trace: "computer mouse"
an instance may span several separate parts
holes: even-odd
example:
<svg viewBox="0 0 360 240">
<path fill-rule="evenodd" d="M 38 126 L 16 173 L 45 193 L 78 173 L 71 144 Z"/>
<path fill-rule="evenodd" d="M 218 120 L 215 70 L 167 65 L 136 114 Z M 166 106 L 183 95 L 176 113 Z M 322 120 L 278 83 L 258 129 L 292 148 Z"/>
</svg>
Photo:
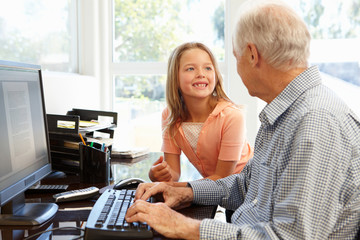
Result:
<svg viewBox="0 0 360 240">
<path fill-rule="evenodd" d="M 121 180 L 117 183 L 115 184 L 113 188 L 117 190 L 126 189 L 136 189 L 140 183 L 145 183 L 146 181 L 140 178 L 126 178 Z"/>
</svg>

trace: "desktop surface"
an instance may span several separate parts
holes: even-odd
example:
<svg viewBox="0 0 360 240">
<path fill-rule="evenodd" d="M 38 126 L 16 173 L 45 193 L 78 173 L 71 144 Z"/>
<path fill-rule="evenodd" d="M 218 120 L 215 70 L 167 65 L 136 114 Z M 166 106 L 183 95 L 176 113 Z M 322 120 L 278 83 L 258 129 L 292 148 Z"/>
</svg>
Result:
<svg viewBox="0 0 360 240">
<path fill-rule="evenodd" d="M 26 227 L 21 226 L 9 227 L 0 227 L 1 234 L 0 239 L 22 239 L 27 236 L 49 229 L 53 229 L 61 227 L 70 227 L 66 230 L 55 230 L 42 236 L 51 236 L 51 239 L 57 240 L 62 239 L 72 239 L 80 236 L 84 234 L 85 225 L 92 208 L 99 196 L 84 200 L 68 202 L 63 202 L 57 203 L 60 208 L 52 220 L 40 226 Z M 162 153 L 156 153 L 152 152 L 145 156 L 134 159 L 112 159 L 111 162 L 112 175 L 113 179 L 108 187 L 105 183 L 88 184 L 80 182 L 80 177 L 75 175 L 70 175 L 63 178 L 51 178 L 43 180 L 40 184 L 69 184 L 68 190 L 82 189 L 91 186 L 95 186 L 99 188 L 101 193 L 114 186 L 112 185 L 125 178 L 134 177 L 142 178 L 149 182 L 148 171 L 153 162 L 155 162 Z M 192 206 L 178 211 L 185 215 L 196 219 L 213 218 L 216 210 L 216 206 Z M 36 193 L 34 194 L 26 194 L 26 202 L 54 202 L 52 197 L 53 193 L 42 194 Z M 187 174 L 182 177 L 182 181 L 189 181 L 201 178 L 196 170 L 192 167 L 188 161 L 182 161 L 182 168 L 186 169 Z M 164 239 L 161 235 L 154 233 L 153 239 Z M 75 227 L 83 229 L 83 230 L 74 229 Z"/>
</svg>

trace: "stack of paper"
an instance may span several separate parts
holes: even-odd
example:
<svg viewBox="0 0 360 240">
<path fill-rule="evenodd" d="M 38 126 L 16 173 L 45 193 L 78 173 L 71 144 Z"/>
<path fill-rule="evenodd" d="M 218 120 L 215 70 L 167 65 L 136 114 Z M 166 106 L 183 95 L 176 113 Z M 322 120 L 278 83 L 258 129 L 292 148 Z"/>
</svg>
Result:
<svg viewBox="0 0 360 240">
<path fill-rule="evenodd" d="M 139 157 L 145 155 L 149 153 L 149 149 L 144 147 L 139 147 L 128 149 L 123 149 L 118 147 L 114 147 L 114 145 L 111 152 L 111 157 L 114 158 L 134 158 Z"/>
</svg>

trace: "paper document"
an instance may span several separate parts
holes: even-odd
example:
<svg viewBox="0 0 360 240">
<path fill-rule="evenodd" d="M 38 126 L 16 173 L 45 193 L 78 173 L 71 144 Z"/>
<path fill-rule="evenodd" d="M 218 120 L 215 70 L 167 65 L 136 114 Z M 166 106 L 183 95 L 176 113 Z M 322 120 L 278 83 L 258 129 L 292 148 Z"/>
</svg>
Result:
<svg viewBox="0 0 360 240">
<path fill-rule="evenodd" d="M 145 147 L 137 147 L 129 149 L 124 149 L 117 147 L 113 146 L 111 153 L 111 157 L 118 158 L 134 158 L 139 157 L 145 155 L 149 153 L 149 149 Z"/>
<path fill-rule="evenodd" d="M 57 123 L 57 127 L 60 128 L 75 129 L 75 125 L 76 123 L 75 121 L 71 121 L 59 120 Z M 79 123 L 79 127 L 80 129 L 84 129 L 92 127 L 100 125 L 98 124 L 100 123 L 93 121 L 86 121 L 80 120 Z"/>
</svg>

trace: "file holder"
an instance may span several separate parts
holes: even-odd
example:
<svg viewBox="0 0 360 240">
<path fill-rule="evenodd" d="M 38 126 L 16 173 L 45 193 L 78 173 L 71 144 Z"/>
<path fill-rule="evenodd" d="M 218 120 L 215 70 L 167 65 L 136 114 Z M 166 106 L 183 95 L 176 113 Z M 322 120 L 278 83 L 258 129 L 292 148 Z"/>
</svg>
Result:
<svg viewBox="0 0 360 240">
<path fill-rule="evenodd" d="M 79 143 L 80 161 L 80 181 L 83 183 L 104 183 L 109 184 L 111 176 L 110 169 L 110 151 L 101 151 L 101 144 L 93 143 L 93 146 L 87 146 L 82 143 Z"/>
<path fill-rule="evenodd" d="M 114 138 L 115 129 L 117 126 L 117 112 L 92 110 L 72 108 L 74 109 L 67 111 L 66 115 L 51 114 L 47 114 L 48 129 L 49 135 L 52 166 L 53 170 L 63 171 L 67 174 L 74 175 L 80 175 L 80 163 L 79 142 L 82 142 L 78 134 L 81 133 L 85 141 L 87 141 L 94 137 L 94 133 L 97 132 L 103 133 L 109 135 L 109 140 Z M 90 122 L 94 120 L 97 120 L 99 124 L 95 124 L 91 126 L 81 127 L 81 122 Z M 112 143 L 108 142 L 107 146 L 110 151 Z M 64 126 L 63 123 L 69 124 Z"/>
</svg>

